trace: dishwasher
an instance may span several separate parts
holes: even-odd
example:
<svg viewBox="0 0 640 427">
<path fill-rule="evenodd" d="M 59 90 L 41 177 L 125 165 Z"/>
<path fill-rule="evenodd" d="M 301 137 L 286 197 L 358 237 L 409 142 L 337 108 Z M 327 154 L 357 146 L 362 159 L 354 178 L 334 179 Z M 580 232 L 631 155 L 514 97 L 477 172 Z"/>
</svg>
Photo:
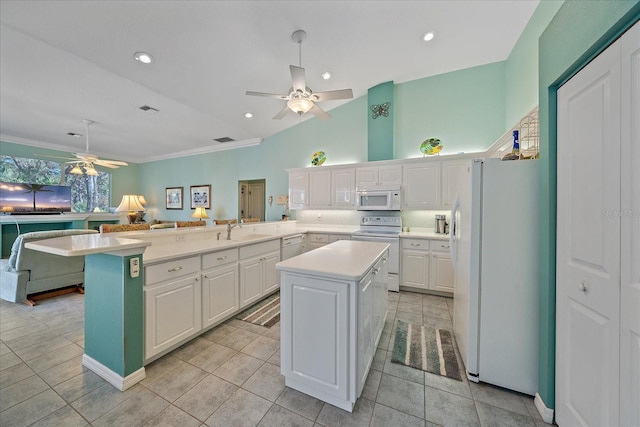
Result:
<svg viewBox="0 0 640 427">
<path fill-rule="evenodd" d="M 281 260 L 285 260 L 296 256 L 302 254 L 303 238 L 302 233 L 282 238 L 281 243 Z"/>
</svg>

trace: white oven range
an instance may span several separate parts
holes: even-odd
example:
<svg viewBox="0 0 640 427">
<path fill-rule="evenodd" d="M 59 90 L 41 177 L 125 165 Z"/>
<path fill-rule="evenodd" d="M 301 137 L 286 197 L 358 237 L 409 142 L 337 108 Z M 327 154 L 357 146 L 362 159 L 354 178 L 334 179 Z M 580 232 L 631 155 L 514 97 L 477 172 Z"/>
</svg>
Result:
<svg viewBox="0 0 640 427">
<path fill-rule="evenodd" d="M 399 236 L 402 229 L 402 219 L 400 213 L 384 212 L 370 212 L 363 215 L 360 220 L 360 229 L 352 234 L 352 240 L 363 241 L 381 242 L 389 244 L 388 275 L 388 290 L 398 292 L 399 288 L 400 250 Z"/>
</svg>

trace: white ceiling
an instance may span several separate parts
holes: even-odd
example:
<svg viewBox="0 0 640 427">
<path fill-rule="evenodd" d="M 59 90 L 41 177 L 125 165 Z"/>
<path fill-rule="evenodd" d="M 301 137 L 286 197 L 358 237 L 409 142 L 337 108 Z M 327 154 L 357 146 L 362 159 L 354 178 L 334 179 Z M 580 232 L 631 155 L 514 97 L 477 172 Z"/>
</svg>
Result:
<svg viewBox="0 0 640 427">
<path fill-rule="evenodd" d="M 254 143 L 300 122 L 293 112 L 280 121 L 271 118 L 285 106 L 284 100 L 245 96 L 247 90 L 286 94 L 290 86 L 289 64 L 298 65 L 298 46 L 289 38 L 294 30 L 304 29 L 308 35 L 302 46 L 302 65 L 306 70 L 308 86 L 318 92 L 352 87 L 355 98 L 366 95 L 368 88 L 387 81 L 403 82 L 506 59 L 537 6 L 539 0 L 391 1 L 108 1 L 23 1 L 1 0 L 0 5 L 0 136 L 1 140 L 73 152 L 85 152 L 84 138 L 67 137 L 66 132 L 86 133 L 81 119 L 95 120 L 90 133 L 90 151 L 104 157 L 136 162 L 161 159 Z M 156 60 L 147 66 L 132 59 L 135 51 L 150 52 Z M 434 31 L 437 39 L 427 44 L 420 39 L 426 31 Z M 327 111 L 347 101 L 329 101 L 318 104 Z M 239 142 L 220 144 L 211 139 L 229 136 Z M 138 109 L 145 104 L 160 110 L 153 115 Z M 335 77 L 325 82 L 319 74 L 329 69 Z M 243 117 L 246 111 L 254 112 L 252 120 Z"/>
</svg>

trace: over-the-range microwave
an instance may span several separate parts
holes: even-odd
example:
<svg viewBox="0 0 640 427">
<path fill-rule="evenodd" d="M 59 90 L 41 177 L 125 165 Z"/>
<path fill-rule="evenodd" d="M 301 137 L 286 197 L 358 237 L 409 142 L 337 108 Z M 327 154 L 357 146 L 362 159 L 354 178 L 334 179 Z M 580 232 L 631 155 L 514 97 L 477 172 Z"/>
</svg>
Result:
<svg viewBox="0 0 640 427">
<path fill-rule="evenodd" d="M 388 186 L 374 186 L 376 187 L 359 188 L 356 192 L 356 202 L 357 210 L 362 211 L 400 211 L 402 208 L 401 190 L 399 186 L 390 187 Z"/>
</svg>

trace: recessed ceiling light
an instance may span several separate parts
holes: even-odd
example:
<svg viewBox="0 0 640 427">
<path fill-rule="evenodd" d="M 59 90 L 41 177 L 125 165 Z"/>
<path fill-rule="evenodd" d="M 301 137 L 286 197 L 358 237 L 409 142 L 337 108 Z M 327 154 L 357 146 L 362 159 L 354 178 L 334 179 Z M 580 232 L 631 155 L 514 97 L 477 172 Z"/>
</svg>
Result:
<svg viewBox="0 0 640 427">
<path fill-rule="evenodd" d="M 327 80 L 331 78 L 332 76 L 331 72 L 327 71 L 326 71 L 321 75 L 324 80 Z"/>
<path fill-rule="evenodd" d="M 136 52 L 134 55 L 135 60 L 139 61 L 145 64 L 149 64 L 153 61 L 153 57 L 148 53 L 140 51 L 141 52 Z"/>
<path fill-rule="evenodd" d="M 429 41 L 433 40 L 435 36 L 434 32 L 428 32 L 424 34 L 422 38 L 424 42 L 425 41 Z"/>
<path fill-rule="evenodd" d="M 252 118 L 253 116 L 254 115 L 250 112 L 246 112 L 244 115 L 245 118 Z"/>
</svg>

